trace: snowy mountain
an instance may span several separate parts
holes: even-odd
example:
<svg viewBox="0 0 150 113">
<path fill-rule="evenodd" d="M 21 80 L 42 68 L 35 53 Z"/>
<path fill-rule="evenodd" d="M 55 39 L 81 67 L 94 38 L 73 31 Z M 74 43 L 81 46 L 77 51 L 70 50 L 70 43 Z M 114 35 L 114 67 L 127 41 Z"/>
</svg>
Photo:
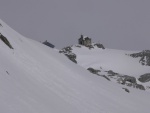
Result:
<svg viewBox="0 0 150 113">
<path fill-rule="evenodd" d="M 149 63 L 149 51 L 147 50 L 142 52 L 132 51 L 117 50 L 104 48 L 104 47 L 102 44 L 92 43 L 90 47 L 89 45 L 88 47 L 78 44 L 73 46 L 69 46 L 62 49 L 60 52 L 61 53 L 65 54 L 70 60 L 75 61 L 81 66 L 88 70 L 92 73 L 105 78 L 110 81 L 111 81 L 124 85 L 143 90 L 145 90 L 149 91 L 150 85 L 150 66 L 148 65 Z M 97 46 L 100 45 L 102 46 Z M 76 57 L 71 57 L 74 56 Z"/>
<path fill-rule="evenodd" d="M 109 81 L 102 77 L 94 76 L 90 72 L 83 68 L 84 67 L 89 67 L 89 65 L 95 67 L 95 68 L 100 66 L 104 69 L 112 69 L 117 72 L 125 72 L 128 74 L 142 74 L 150 68 L 146 67 L 139 73 L 134 71 L 128 72 L 124 71 L 123 67 L 127 65 L 126 63 L 118 59 L 118 62 L 125 63 L 120 66 L 111 66 L 109 62 L 113 62 L 115 58 L 114 56 L 109 54 L 103 50 L 100 50 L 100 53 L 104 53 L 108 57 L 106 61 L 101 55 L 97 58 L 101 63 L 101 65 L 98 63 L 92 63 L 94 64 L 87 63 L 87 59 L 92 62 L 94 61 L 93 56 L 86 56 L 89 52 L 88 48 L 84 48 L 79 51 L 78 48 L 74 47 L 74 52 L 81 52 L 79 56 L 81 57 L 77 56 L 77 60 L 82 67 L 74 63 L 69 60 L 62 54 L 40 43 L 30 39 L 26 38 L 19 34 L 8 26 L 2 21 L 0 19 L 0 31 L 1 35 L 0 42 L 0 98 L 0 113 L 149 113 L 150 97 L 150 93 L 145 91 L 135 89 L 131 87 L 122 86 Z M 118 54 L 118 58 L 122 57 L 122 51 L 116 51 Z M 124 60 L 128 58 L 132 59 L 128 57 L 124 57 Z M 113 50 L 106 50 L 111 52 L 115 50 Z M 98 50 L 96 48 L 93 52 Z M 85 60 L 81 61 L 83 57 Z M 136 66 L 140 68 L 140 65 Z M 104 59 L 99 59 L 100 57 Z M 132 61 L 130 64 L 132 65 Z"/>
</svg>

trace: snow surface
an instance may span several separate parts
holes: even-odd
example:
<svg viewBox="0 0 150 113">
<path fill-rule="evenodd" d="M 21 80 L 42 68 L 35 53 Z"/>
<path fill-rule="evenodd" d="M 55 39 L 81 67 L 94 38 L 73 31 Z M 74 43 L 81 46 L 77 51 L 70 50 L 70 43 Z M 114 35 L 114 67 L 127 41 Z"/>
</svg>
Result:
<svg viewBox="0 0 150 113">
<path fill-rule="evenodd" d="M 0 113 L 149 113 L 150 97 L 150 93 L 130 88 L 129 87 L 130 93 L 125 92 L 120 85 L 110 82 L 100 77 L 94 76 L 85 69 L 73 63 L 69 60 L 63 55 L 52 49 L 40 43 L 24 37 L 16 32 L 0 20 L 3 27 L 0 27 L 0 31 L 10 42 L 14 49 L 11 49 L 0 40 L 0 101 Z M 106 66 L 102 63 L 102 67 L 108 68 L 112 66 Z M 85 57 L 86 54 L 82 54 L 81 56 Z M 85 63 L 84 66 L 89 65 Z M 117 67 L 112 67 L 115 69 Z M 105 54 L 108 54 L 103 51 Z"/>
<path fill-rule="evenodd" d="M 134 58 L 128 55 L 131 54 L 140 52 L 138 51 L 128 51 L 124 50 L 106 49 L 108 48 L 104 49 L 99 48 L 96 46 L 93 47 L 95 48 L 90 49 L 87 47 L 80 45 L 82 47 L 78 47 L 76 44 L 75 46 L 72 46 L 72 53 L 76 54 L 77 58 L 76 61 L 77 59 L 78 64 L 86 69 L 87 69 L 90 67 L 102 71 L 98 74 L 104 75 L 108 75 L 108 73 L 106 71 L 112 70 L 113 72 L 118 73 L 121 75 L 128 75 L 136 78 L 137 83 L 143 85 L 150 93 L 150 89 L 146 87 L 150 87 L 150 82 L 142 83 L 137 79 L 143 74 L 150 73 L 150 66 L 147 66 L 141 65 L 140 60 L 140 58 Z M 113 81 L 117 82 L 116 79 L 111 79 L 111 81 Z M 113 78 L 115 78 L 114 76 Z"/>
<path fill-rule="evenodd" d="M 95 49 L 90 49 L 84 46 L 81 46 L 81 48 L 74 46 L 72 48 L 73 50 L 71 51 L 77 55 L 77 58 L 78 64 L 82 66 L 87 69 L 87 68 L 92 67 L 96 69 L 100 69 L 101 68 L 108 71 L 109 70 L 113 70 L 113 71 L 121 74 L 133 76 L 138 77 L 143 74 L 148 73 L 150 73 L 150 66 L 144 66 L 139 63 L 139 58 L 134 58 L 129 56 L 129 54 L 134 53 L 136 53 L 136 51 L 129 51 L 121 50 L 107 49 L 102 49 L 95 47 L 93 48 Z"/>
</svg>

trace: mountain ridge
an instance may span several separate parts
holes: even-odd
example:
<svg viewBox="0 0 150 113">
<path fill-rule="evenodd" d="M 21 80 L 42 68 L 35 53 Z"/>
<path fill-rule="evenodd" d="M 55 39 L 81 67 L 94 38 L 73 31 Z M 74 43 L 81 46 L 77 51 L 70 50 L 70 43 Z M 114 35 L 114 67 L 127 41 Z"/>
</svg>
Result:
<svg viewBox="0 0 150 113">
<path fill-rule="evenodd" d="M 111 80 L 116 82 L 116 83 L 123 84 L 124 84 L 131 87 L 131 86 L 142 90 L 148 89 L 146 88 L 150 86 L 150 83 L 143 84 L 143 82 L 139 81 L 140 79 L 138 78 L 144 77 L 141 75 L 147 74 L 147 76 L 150 72 L 150 67 L 147 65 L 143 65 L 140 63 L 141 59 L 139 59 L 137 55 L 140 55 L 143 59 L 143 55 L 147 55 L 147 52 L 149 52 L 149 51 L 145 51 L 144 50 L 145 54 L 140 53 L 142 52 L 133 51 L 117 50 L 113 49 L 103 48 L 104 47 L 103 44 L 99 44 L 102 45 L 100 48 L 96 46 L 96 43 L 92 43 L 91 46 L 86 46 L 79 44 L 74 45 L 63 48 L 60 52 L 61 53 L 65 54 L 68 58 L 74 62 L 75 60 L 77 64 L 83 67 L 93 73 L 99 76 L 101 76 L 111 81 Z M 145 77 L 143 79 L 147 79 L 150 77 Z M 145 62 L 148 62 L 150 60 L 145 60 Z M 76 57 L 71 57 L 74 56 Z M 148 90 L 149 92 L 149 87 Z"/>
</svg>

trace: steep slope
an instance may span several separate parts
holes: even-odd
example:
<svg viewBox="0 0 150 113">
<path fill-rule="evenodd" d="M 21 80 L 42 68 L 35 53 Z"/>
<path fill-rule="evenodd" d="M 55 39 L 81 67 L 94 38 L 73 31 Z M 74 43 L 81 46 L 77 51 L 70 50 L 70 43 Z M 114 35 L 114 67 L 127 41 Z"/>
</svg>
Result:
<svg viewBox="0 0 150 113">
<path fill-rule="evenodd" d="M 149 113 L 150 95 L 148 92 L 137 90 L 130 88 L 130 93 L 125 92 L 118 84 L 111 83 L 104 79 L 93 75 L 83 68 L 75 64 L 68 60 L 65 56 L 60 54 L 52 49 L 44 45 L 30 39 L 25 38 L 13 30 L 0 20 L 0 22 L 3 27 L 0 27 L 0 33 L 5 36 L 10 43 L 14 49 L 10 49 L 3 41 L 0 41 L 0 91 L 0 112 L 3 113 L 143 113 Z"/>
</svg>

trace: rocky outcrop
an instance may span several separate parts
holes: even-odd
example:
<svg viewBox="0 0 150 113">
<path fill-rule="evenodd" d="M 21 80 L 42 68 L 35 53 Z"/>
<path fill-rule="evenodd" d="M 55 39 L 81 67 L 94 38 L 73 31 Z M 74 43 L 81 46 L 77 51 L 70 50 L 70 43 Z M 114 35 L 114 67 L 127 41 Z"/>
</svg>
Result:
<svg viewBox="0 0 150 113">
<path fill-rule="evenodd" d="M 144 50 L 144 51 L 137 53 L 130 54 L 131 57 L 135 58 L 139 58 L 140 56 L 140 61 L 139 62 L 143 65 L 150 66 L 150 50 Z"/>
<path fill-rule="evenodd" d="M 107 77 L 111 79 L 113 79 L 117 81 L 117 83 L 128 86 L 129 87 L 131 87 L 136 88 L 141 90 L 145 90 L 145 87 L 142 85 L 141 84 L 137 84 L 136 78 L 128 75 L 124 75 L 114 72 L 112 70 L 106 71 L 104 72 L 107 72 Z"/>
<path fill-rule="evenodd" d="M 43 44 L 48 46 L 48 47 L 52 48 L 56 47 L 54 45 L 50 43 L 46 40 L 47 41 L 43 42 Z"/>
<path fill-rule="evenodd" d="M 97 73 L 101 71 L 99 70 L 97 70 L 90 67 L 91 68 L 86 69 L 88 70 L 92 73 L 95 74 L 99 74 Z"/>
<path fill-rule="evenodd" d="M 129 89 L 125 88 L 121 88 L 123 89 L 127 92 L 130 93 Z"/>
<path fill-rule="evenodd" d="M 3 27 L 1 23 L 0 22 L 0 27 Z"/>
<path fill-rule="evenodd" d="M 143 85 L 139 84 L 135 84 L 135 86 L 136 88 L 141 90 L 145 90 L 145 87 Z"/>
<path fill-rule="evenodd" d="M 65 54 L 69 59 L 75 63 L 77 63 L 76 59 L 76 55 L 72 53 L 70 54 Z"/>
<path fill-rule="evenodd" d="M 59 51 L 59 53 L 71 53 L 72 52 L 72 48 L 69 46 L 67 47 L 66 47 Z"/>
<path fill-rule="evenodd" d="M 102 45 L 104 44 L 97 43 L 93 45 L 96 46 L 99 48 L 105 49 L 106 48 Z"/>
<path fill-rule="evenodd" d="M 116 73 L 111 70 L 105 72 L 109 73 L 108 74 L 108 76 L 114 76 L 119 74 L 117 73 Z"/>
<path fill-rule="evenodd" d="M 138 80 L 143 83 L 148 82 L 150 81 L 150 73 L 146 73 L 148 74 L 141 75 L 139 79 Z"/>
<path fill-rule="evenodd" d="M 91 68 L 86 69 L 92 73 L 102 77 L 108 80 L 109 81 L 111 80 L 105 75 L 101 75 L 98 73 L 102 71 L 98 70 L 97 70 L 90 67 Z"/>
<path fill-rule="evenodd" d="M 120 83 L 127 86 L 135 88 L 142 90 L 145 90 L 145 87 L 143 85 L 139 84 L 137 84 L 136 79 L 136 78 L 131 76 L 125 75 L 124 76 L 120 76 L 118 80 L 120 79 L 120 82 L 118 83 Z"/>
<path fill-rule="evenodd" d="M 69 45 L 68 47 L 66 47 L 59 51 L 59 53 L 63 53 L 66 57 L 67 56 L 68 59 L 75 63 L 77 63 L 76 58 L 77 57 L 76 54 L 72 53 L 72 49 Z"/>
<path fill-rule="evenodd" d="M 0 39 L 11 49 L 13 49 L 12 45 L 10 43 L 5 36 L 3 36 L 0 32 Z"/>
<path fill-rule="evenodd" d="M 98 70 L 91 67 L 86 70 L 88 70 L 92 73 L 99 76 L 103 77 L 110 81 L 113 80 L 111 81 L 115 81 L 120 84 L 125 85 L 129 87 L 131 87 L 142 90 L 145 90 L 145 87 L 142 85 L 137 83 L 136 78 L 128 75 L 123 75 L 115 72 L 111 70 L 108 71 Z M 124 90 L 128 92 L 127 89 L 124 89 Z M 101 74 L 102 72 L 103 74 L 104 75 Z M 107 74 L 104 74 L 105 73 Z"/>
<path fill-rule="evenodd" d="M 133 77 L 127 75 L 121 76 L 125 79 L 123 79 L 123 84 L 126 84 L 124 83 L 129 82 L 135 84 L 136 83 L 136 79 L 137 78 Z"/>
</svg>

